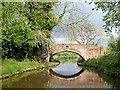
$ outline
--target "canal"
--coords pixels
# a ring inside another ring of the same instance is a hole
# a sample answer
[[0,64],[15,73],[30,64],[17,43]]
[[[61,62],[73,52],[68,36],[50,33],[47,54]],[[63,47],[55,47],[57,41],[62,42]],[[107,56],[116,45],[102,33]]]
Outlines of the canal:
[[27,72],[23,74],[9,78],[10,79],[4,79],[2,82],[2,88],[108,88],[108,89],[112,88],[114,90],[119,90],[120,86],[120,80],[118,79],[112,78],[99,73],[94,72],[94,70],[88,69],[83,68],[77,65],[77,63],[67,62],[63,62],[65,63],[61,63],[57,66],[52,68],[48,68],[43,70],[39,70],[30,72]]

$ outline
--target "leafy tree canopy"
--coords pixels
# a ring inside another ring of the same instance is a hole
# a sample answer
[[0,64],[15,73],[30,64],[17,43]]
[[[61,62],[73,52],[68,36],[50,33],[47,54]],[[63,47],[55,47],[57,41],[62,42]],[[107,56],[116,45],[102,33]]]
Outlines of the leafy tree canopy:
[[[120,27],[120,1],[116,2],[115,1],[113,2],[94,2],[96,6],[96,7],[91,10],[97,10],[101,9],[103,12],[104,14],[106,11],[106,15],[104,17],[103,21],[105,21],[106,25],[105,23],[104,28],[105,28],[107,33],[109,34],[113,31],[112,30],[113,27],[118,28],[119,25]],[[92,3],[91,1],[90,5]],[[117,32],[117,29],[116,30]]]
[[[3,57],[8,56],[6,57],[13,58],[23,58],[26,56],[27,58],[33,56],[31,55],[36,55],[36,54],[40,56],[43,50],[48,46],[50,45],[45,46],[43,45],[47,43],[47,44],[51,44],[51,32],[50,32],[55,25],[57,24],[55,16],[52,12],[52,7],[54,3],[52,2],[24,2],[26,3],[20,2],[2,2],[2,51]],[[38,48],[37,46],[38,44],[39,46]],[[39,42],[36,41],[39,40]],[[36,44],[37,42],[37,45]]]

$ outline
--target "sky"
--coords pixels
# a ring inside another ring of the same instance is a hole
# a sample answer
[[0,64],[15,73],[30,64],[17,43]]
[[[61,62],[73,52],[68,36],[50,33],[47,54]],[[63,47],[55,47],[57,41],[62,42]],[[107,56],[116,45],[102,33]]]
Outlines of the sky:
[[[82,4],[80,4],[81,2],[73,2],[74,3],[75,3],[76,6],[74,7],[82,9],[81,10],[81,12],[85,12],[92,13],[92,16],[88,19],[92,22],[91,23],[96,25],[100,27],[101,27],[106,23],[102,21],[103,17],[103,16],[106,14],[101,11],[102,10],[95,11],[97,10],[93,10],[91,9],[95,7],[95,5],[93,2],[90,6],[88,3],[84,3],[83,1]],[[54,29],[53,27],[52,34],[52,35],[55,39],[55,44],[79,44],[75,41],[70,41],[66,40],[64,36],[64,32],[61,32],[60,29],[61,28],[60,25],[57,25]],[[54,9],[55,14],[57,11],[56,17],[58,15],[59,16],[62,12],[64,8],[64,3],[66,2],[63,2],[61,6],[62,7],[58,6],[57,10],[55,7]],[[105,37],[103,37],[104,39],[103,43],[100,45],[107,46],[107,41],[109,40]],[[69,14],[65,13],[64,18],[63,16],[63,20],[69,16]],[[67,7],[68,9],[72,8],[72,4],[71,7],[69,4]],[[115,36],[117,36],[117,33],[116,35],[114,31],[113,34]]]

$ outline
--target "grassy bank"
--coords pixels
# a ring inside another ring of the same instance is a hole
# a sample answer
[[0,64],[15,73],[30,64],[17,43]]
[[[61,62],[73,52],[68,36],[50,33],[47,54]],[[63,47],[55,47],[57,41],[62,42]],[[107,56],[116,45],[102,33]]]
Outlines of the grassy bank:
[[47,72],[45,71],[49,70],[49,68],[45,68],[45,69],[30,71],[29,73],[23,73],[14,77],[12,77],[8,79],[3,79],[2,81],[2,85],[6,85],[20,80],[23,78],[27,77],[31,75],[36,74],[43,72]]
[[52,61],[57,61],[61,63],[70,62],[77,63],[78,62],[82,62],[83,61],[81,57],[75,53],[71,52],[60,52],[62,53],[58,53],[52,57]]
[[102,56],[97,59],[92,59],[84,61],[81,65],[80,63],[80,65],[91,67],[96,69],[100,72],[102,72],[107,75],[115,77],[120,77],[120,56],[119,58],[120,54],[120,53],[113,52],[113,53]]
[[22,62],[14,60],[15,59],[6,59],[1,61],[4,61],[2,62],[2,66],[0,67],[2,67],[2,71],[0,72],[0,76],[1,74],[3,78],[4,77],[7,75],[10,76],[15,74],[20,73],[27,71],[29,71],[35,69],[46,67],[49,67],[47,66],[51,65],[55,63],[39,63],[34,61],[30,61],[27,59],[23,60]]

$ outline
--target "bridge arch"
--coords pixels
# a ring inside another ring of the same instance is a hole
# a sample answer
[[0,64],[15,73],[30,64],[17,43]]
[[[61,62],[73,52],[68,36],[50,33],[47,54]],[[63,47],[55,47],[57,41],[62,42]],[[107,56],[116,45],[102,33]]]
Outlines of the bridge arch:
[[59,53],[64,52],[71,52],[75,53],[81,57],[84,62],[85,59],[81,52],[77,50],[73,49],[61,49],[63,50],[58,50],[51,53],[50,54],[49,61],[51,62],[53,56]]
[[90,46],[75,44],[57,44],[53,45],[50,49],[50,51],[44,51],[44,53],[42,53],[41,58],[46,60],[46,62],[49,62],[52,56],[59,52],[63,52],[68,51],[73,52],[79,55],[79,56],[83,58],[83,60],[89,60],[87,59],[97,58],[102,55],[104,55],[104,47],[94,46]]

